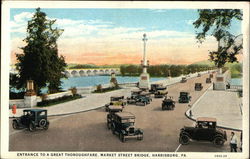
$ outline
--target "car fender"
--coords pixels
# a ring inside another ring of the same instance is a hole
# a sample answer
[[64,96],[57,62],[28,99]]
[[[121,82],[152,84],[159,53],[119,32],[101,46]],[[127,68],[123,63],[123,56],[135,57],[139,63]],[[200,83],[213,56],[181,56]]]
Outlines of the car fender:
[[126,131],[125,130],[121,130],[121,133],[124,135],[126,135]]
[[191,135],[187,132],[185,130],[181,130],[180,135],[180,136],[185,135],[186,135],[191,138]]
[[213,141],[216,137],[220,137],[224,140],[225,140],[224,136],[221,134],[216,134],[213,139]]

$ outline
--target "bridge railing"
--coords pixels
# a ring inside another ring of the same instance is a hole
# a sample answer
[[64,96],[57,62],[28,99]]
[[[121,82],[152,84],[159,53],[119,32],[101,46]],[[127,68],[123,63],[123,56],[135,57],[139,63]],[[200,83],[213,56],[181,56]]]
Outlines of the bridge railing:
[[230,89],[241,90],[243,89],[243,86],[241,85],[230,85]]

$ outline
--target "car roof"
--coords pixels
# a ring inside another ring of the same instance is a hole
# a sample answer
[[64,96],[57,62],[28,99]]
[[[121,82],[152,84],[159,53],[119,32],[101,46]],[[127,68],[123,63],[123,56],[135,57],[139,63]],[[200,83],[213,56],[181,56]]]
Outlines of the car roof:
[[208,117],[199,117],[195,120],[198,121],[203,121],[216,122],[217,121],[216,118]]
[[44,111],[48,111],[45,109],[27,109],[23,110],[25,112],[26,111],[39,112]]
[[112,106],[112,105],[108,107],[110,110],[119,110],[123,109],[122,106]]
[[120,112],[115,114],[121,118],[135,118],[135,115],[129,112]]

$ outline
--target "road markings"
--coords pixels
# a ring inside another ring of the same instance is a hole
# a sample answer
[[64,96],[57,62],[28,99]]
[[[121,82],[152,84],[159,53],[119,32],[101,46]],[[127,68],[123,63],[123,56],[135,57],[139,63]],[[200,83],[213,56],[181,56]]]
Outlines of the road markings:
[[178,151],[181,145],[180,143],[179,145],[175,151],[176,153]]

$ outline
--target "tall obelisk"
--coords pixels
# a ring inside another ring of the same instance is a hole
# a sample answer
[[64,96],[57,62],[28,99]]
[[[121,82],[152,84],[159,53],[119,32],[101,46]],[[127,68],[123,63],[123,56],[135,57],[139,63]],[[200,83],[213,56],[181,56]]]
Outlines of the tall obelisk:
[[146,57],[146,42],[148,39],[146,38],[146,34],[143,34],[143,40],[142,38],[144,48],[143,51],[143,60],[141,62],[142,68],[143,66],[143,71],[141,75],[140,74],[139,88],[144,89],[150,89],[150,80],[149,82],[150,77],[148,73],[147,72],[147,67],[149,66],[149,62]]

